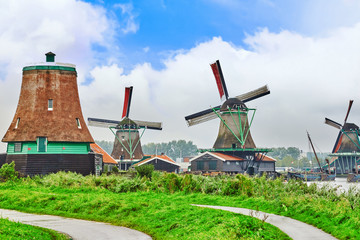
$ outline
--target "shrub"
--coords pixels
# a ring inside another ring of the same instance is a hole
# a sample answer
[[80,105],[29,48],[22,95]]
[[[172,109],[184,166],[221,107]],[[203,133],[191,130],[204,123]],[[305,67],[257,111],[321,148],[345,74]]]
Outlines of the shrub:
[[139,175],[141,179],[142,178],[145,176],[150,179],[151,179],[153,171],[154,171],[154,165],[150,164],[147,164],[143,165],[135,167],[135,170],[137,171],[138,177]]
[[117,166],[114,166],[112,169],[112,173],[119,173],[119,170]]
[[15,162],[11,162],[10,164],[5,163],[0,169],[0,182],[13,181],[17,180],[19,176],[19,174],[16,170],[15,172]]

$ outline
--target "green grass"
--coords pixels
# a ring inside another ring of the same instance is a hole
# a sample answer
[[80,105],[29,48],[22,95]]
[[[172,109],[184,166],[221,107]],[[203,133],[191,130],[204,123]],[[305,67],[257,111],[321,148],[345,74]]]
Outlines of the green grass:
[[282,179],[270,180],[263,178],[251,178],[241,175],[234,177],[227,176],[213,177],[207,177],[188,175],[183,176],[154,172],[151,180],[146,178],[119,176],[85,177],[72,173],[61,173],[53,174],[43,177],[28,178],[17,181],[10,181],[0,184],[0,207],[32,212],[58,215],[107,222],[132,228],[148,233],[156,239],[214,239],[287,239],[286,235],[282,235],[278,229],[253,218],[219,210],[194,207],[189,204],[198,204],[242,207],[291,217],[318,227],[340,239],[357,239],[360,234],[360,191],[353,189],[346,193],[337,194],[336,189],[326,186],[319,188],[313,184],[309,186],[301,182],[291,181],[285,184]]
[[58,232],[48,229],[38,227],[19,223],[10,221],[9,220],[0,218],[0,239],[5,240],[28,240],[32,239],[41,240],[65,240],[70,239],[66,235],[58,233]]
[[196,203],[204,196],[200,194],[185,195],[181,193],[172,194],[148,192],[115,193],[102,189],[74,189],[34,187],[14,185],[10,186],[0,186],[0,207],[36,213],[43,213],[92,220],[101,221],[132,228],[148,233],[155,239],[201,239],[289,239],[286,235],[276,228],[259,220],[250,217],[219,210],[208,209],[191,206],[190,203]]

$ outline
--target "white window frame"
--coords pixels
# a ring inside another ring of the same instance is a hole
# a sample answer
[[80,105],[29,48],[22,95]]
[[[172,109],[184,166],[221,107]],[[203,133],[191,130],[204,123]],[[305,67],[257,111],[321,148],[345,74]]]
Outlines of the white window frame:
[[53,103],[54,103],[53,99],[48,99],[48,111],[53,111]]
[[78,129],[79,129],[83,128],[81,126],[80,119],[78,118],[76,118],[76,122]]
[[20,121],[20,118],[17,118],[16,125],[15,124],[15,129],[17,129],[19,125]]

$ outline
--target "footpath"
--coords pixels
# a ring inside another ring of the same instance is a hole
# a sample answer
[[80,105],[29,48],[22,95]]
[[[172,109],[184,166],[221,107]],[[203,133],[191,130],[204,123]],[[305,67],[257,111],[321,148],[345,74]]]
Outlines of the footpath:
[[193,206],[203,207],[223,210],[241,214],[250,216],[255,217],[261,220],[267,219],[264,221],[275,226],[285,233],[290,237],[295,240],[335,240],[335,238],[329,234],[313,226],[288,217],[281,216],[248,209],[232,207],[217,206],[205,205],[197,205],[193,204]]
[[74,240],[121,240],[149,240],[153,238],[139,231],[119,226],[116,226],[105,223],[75,219],[62,217],[49,215],[41,215],[25,213],[12,210],[0,209],[0,217],[9,219],[9,220],[22,223],[41,227],[50,229],[67,234]]

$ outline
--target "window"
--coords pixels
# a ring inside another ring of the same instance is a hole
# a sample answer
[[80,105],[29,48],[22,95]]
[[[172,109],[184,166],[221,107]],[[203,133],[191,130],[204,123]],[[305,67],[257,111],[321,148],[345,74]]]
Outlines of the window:
[[197,170],[204,170],[204,162],[202,161],[197,161]]
[[17,129],[19,125],[20,121],[20,118],[17,118],[16,125],[15,124],[15,129]]
[[226,165],[230,165],[230,162],[229,161],[225,162],[228,164]]
[[15,143],[14,144],[14,152],[21,152],[22,150],[22,143],[21,142],[17,142]]
[[76,123],[78,128],[81,129],[81,126],[79,118],[76,118]]
[[38,137],[37,146],[38,144],[37,148],[38,146],[38,152],[46,152],[47,150],[47,138],[45,137]]
[[209,161],[209,170],[216,170],[217,165],[217,161]]
[[53,99],[49,99],[48,102],[48,111],[52,111],[53,109]]
[[239,162],[237,161],[234,163],[237,165],[239,165]]

